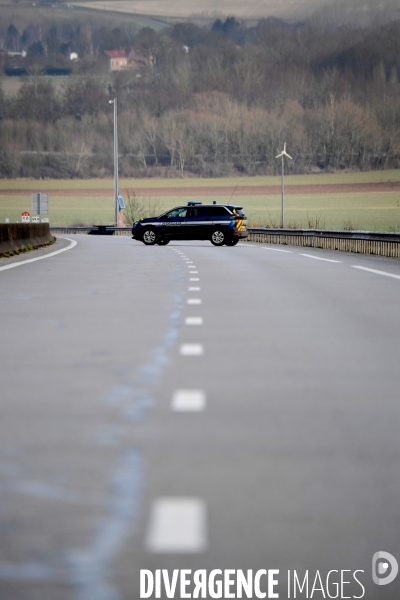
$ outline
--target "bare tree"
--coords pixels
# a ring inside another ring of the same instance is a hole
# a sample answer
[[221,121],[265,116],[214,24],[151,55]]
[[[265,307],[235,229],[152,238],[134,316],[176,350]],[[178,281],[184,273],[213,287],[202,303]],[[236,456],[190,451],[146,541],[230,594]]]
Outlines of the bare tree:
[[141,219],[158,215],[162,210],[162,203],[160,199],[146,198],[141,198],[137,197],[136,192],[127,188],[125,190],[125,198],[124,221],[128,226]]
[[61,156],[61,168],[67,173],[70,178],[78,178],[85,175],[85,167],[91,155],[90,151],[85,142],[78,139],[74,139],[66,146],[65,146]]

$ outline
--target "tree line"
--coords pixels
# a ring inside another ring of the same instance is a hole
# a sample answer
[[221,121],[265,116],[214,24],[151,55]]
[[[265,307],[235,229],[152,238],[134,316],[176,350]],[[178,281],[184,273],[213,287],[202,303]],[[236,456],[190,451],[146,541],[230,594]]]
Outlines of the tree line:
[[[400,156],[400,23],[396,21],[377,26],[361,27],[351,26],[329,27],[317,21],[291,24],[275,19],[264,20],[249,28],[231,17],[206,28],[190,23],[183,23],[157,31],[147,28],[136,31],[112,31],[107,35],[92,37],[97,30],[86,31],[89,52],[83,56],[78,72],[69,78],[61,92],[49,78],[41,77],[41,67],[49,55],[32,64],[31,76],[26,79],[16,97],[9,98],[0,90],[0,174],[4,177],[30,176],[43,177],[102,177],[112,175],[113,112],[108,100],[118,97],[120,176],[188,174],[218,176],[236,173],[258,174],[275,173],[278,166],[275,156],[285,141],[294,160],[289,167],[295,172],[344,169],[398,168]],[[116,43],[142,59],[134,69],[109,74],[104,49],[116,49]],[[65,44],[62,30],[52,30],[54,54]]]

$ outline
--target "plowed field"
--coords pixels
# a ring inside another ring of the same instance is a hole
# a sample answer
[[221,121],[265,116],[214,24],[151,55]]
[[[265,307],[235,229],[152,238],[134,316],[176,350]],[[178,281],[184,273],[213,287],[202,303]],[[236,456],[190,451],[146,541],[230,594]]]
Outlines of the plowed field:
[[[277,185],[265,185],[239,186],[235,187],[231,186],[224,187],[208,186],[172,187],[150,187],[142,188],[128,187],[130,193],[135,191],[138,196],[155,197],[210,197],[221,196],[225,197],[275,195],[281,193],[281,187]],[[285,185],[285,193],[289,195],[323,194],[345,194],[400,191],[400,181],[393,182],[333,184],[307,185]],[[97,189],[79,188],[55,189],[51,191],[51,196],[66,197],[109,197],[112,192],[110,188]],[[8,189],[0,189],[0,196],[19,196],[30,192],[26,189],[12,188]],[[36,185],[32,192],[38,190]]]

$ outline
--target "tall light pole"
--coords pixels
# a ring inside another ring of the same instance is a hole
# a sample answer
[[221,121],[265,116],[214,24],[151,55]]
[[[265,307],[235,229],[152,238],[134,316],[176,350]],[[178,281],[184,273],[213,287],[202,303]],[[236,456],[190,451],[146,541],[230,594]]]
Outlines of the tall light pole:
[[292,161],[292,157],[286,152],[286,141],[284,144],[284,148],[282,152],[276,156],[276,159],[280,157],[282,162],[281,171],[281,228],[284,228],[284,173],[284,161],[285,157],[290,159]]
[[118,168],[118,138],[117,115],[117,98],[115,97],[114,99],[109,101],[109,104],[114,104],[114,198],[115,220],[115,226],[118,227],[119,201],[118,202],[119,191]]

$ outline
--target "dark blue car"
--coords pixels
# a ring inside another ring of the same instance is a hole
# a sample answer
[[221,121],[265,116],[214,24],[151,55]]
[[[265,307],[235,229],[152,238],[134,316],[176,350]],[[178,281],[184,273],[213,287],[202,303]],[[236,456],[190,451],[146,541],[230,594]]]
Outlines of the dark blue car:
[[142,242],[147,245],[166,245],[172,240],[209,240],[216,246],[234,246],[242,239],[247,237],[247,218],[240,206],[216,204],[206,204],[190,202],[185,206],[179,206],[168,211],[157,217],[146,218],[133,223],[132,234],[133,238]]

